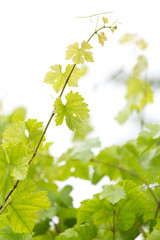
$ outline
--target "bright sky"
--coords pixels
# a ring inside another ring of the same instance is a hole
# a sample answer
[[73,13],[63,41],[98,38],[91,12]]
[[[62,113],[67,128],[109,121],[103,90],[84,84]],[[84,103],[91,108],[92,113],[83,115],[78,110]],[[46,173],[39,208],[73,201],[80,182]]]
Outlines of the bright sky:
[[[93,124],[96,129],[94,136],[99,136],[103,147],[114,143],[118,143],[127,139],[131,136],[136,137],[139,129],[132,129],[129,123],[119,127],[114,118],[125,102],[124,98],[125,90],[123,87],[117,88],[112,83],[102,85],[103,81],[106,81],[108,76],[121,67],[132,66],[136,59],[137,54],[131,46],[120,46],[118,40],[125,33],[138,33],[138,35],[149,43],[148,49],[146,53],[149,63],[148,75],[160,75],[160,53],[159,49],[160,37],[160,25],[159,0],[100,0],[96,1],[90,0],[83,0],[79,1],[73,0],[13,0],[0,1],[0,100],[3,101],[3,112],[10,112],[16,107],[21,105],[26,107],[28,111],[28,117],[35,118],[46,123],[51,113],[52,107],[56,94],[52,91],[51,87],[42,82],[44,77],[50,66],[56,64],[69,64],[64,61],[67,46],[75,42],[80,42],[87,39],[95,29],[96,19],[92,19],[93,23],[88,19],[80,19],[75,17],[81,16],[85,16],[108,11],[114,11],[108,17],[110,23],[116,19],[121,23],[114,34],[105,32],[108,37],[108,41],[103,48],[94,39],[91,43],[94,47],[94,54],[95,62],[88,65],[89,69],[87,76],[82,79],[80,83],[80,91],[89,104]],[[70,138],[71,134],[65,125],[56,128],[52,122],[47,134],[48,140],[54,142],[52,151],[58,155],[64,147],[64,152],[70,144]],[[154,100],[160,101],[158,97]],[[60,145],[63,141],[63,147]]]

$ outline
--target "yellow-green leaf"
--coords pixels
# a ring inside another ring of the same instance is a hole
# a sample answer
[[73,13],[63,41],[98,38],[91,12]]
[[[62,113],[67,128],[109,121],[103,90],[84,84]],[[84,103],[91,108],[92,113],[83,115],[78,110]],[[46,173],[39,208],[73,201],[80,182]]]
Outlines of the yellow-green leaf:
[[[31,185],[28,180],[26,181],[20,183],[20,184],[18,192],[15,191],[11,201],[9,205],[8,206],[9,214],[9,218],[12,228],[13,231],[17,233],[31,233],[33,229],[35,223],[36,217],[36,213],[42,208],[47,210],[50,205],[50,203],[46,195],[48,193],[44,191],[42,191],[32,192],[34,187],[32,187],[33,183]],[[29,185],[28,186],[30,187],[23,187],[25,186]]]
[[102,18],[105,25],[106,22],[108,25],[108,18],[104,17]]
[[93,47],[87,42],[83,41],[81,44],[81,46],[79,49],[79,44],[77,42],[73,44],[68,46],[66,53],[66,59],[72,59],[72,61],[76,64],[83,64],[85,60],[88,62],[93,62],[94,60],[93,61],[93,56],[92,52],[88,51]]
[[65,77],[63,73],[62,72],[62,66],[59,64],[55,64],[57,65],[54,65],[50,67],[52,71],[47,72],[47,73],[45,77],[44,82],[45,82],[52,85],[55,91],[58,92],[62,89],[63,86],[65,81]]
[[107,37],[106,37],[104,32],[100,32],[102,33],[98,34],[98,38],[99,42],[103,47],[104,45],[104,41],[107,41]]
[[84,100],[81,95],[77,94],[79,93],[73,93],[72,91],[66,95],[67,104],[66,102],[65,106],[62,102],[60,98],[56,99],[54,106],[55,108],[56,120],[56,125],[58,125],[62,124],[65,115],[66,119],[66,122],[68,126],[71,130],[73,130],[82,125],[82,122],[89,117],[88,111],[89,113],[89,111],[87,107],[88,106],[84,101]]

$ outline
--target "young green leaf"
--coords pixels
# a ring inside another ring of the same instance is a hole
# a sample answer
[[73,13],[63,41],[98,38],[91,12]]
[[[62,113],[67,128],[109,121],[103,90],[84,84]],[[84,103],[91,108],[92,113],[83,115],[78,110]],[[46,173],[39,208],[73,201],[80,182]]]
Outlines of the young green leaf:
[[65,81],[65,77],[62,72],[61,69],[62,71],[62,66],[59,64],[55,64],[57,65],[54,65],[50,67],[52,71],[47,72],[46,76],[45,77],[44,82],[45,82],[52,85],[55,91],[58,92],[62,89],[63,86]]
[[[82,72],[83,69],[79,69],[76,65],[74,69],[74,70],[71,75],[68,82],[68,86],[71,87],[78,87],[78,81],[79,79],[84,73],[85,75],[85,70],[83,74],[83,70]],[[64,74],[66,79],[67,79],[67,78],[69,75],[73,67],[73,64],[71,64],[67,65],[67,66]]]
[[151,87],[151,85],[147,82],[132,76],[129,80],[127,84],[127,89],[128,91],[126,96],[127,102],[125,107],[121,110],[116,118],[116,120],[120,123],[124,123],[129,117],[133,111],[133,110],[137,110],[135,111],[139,112],[149,103],[152,103],[153,101],[153,93]]
[[87,107],[88,106],[84,101],[84,100],[81,95],[77,94],[79,93],[73,93],[72,91],[66,95],[66,97],[67,103],[64,105],[61,100],[60,98],[56,99],[55,104],[54,103],[56,117],[55,122],[56,120],[56,125],[61,125],[64,119],[64,115],[66,118],[66,122],[68,127],[72,130],[73,130],[82,125],[82,122],[89,117],[88,111],[89,113],[89,111]]
[[83,64],[86,59],[87,62],[91,62],[95,61],[93,59],[92,52],[88,51],[93,47],[87,42],[83,41],[81,44],[81,48],[79,48],[79,44],[77,42],[73,44],[68,46],[66,53],[66,59],[72,59],[72,61],[76,64]]
[[97,229],[94,225],[90,224],[82,224],[84,225],[77,226],[74,228],[78,233],[78,239],[81,240],[92,240],[96,237],[97,231]]
[[126,197],[126,195],[124,190],[123,187],[115,185],[106,185],[105,187],[104,185],[103,191],[100,195],[100,198],[105,198],[109,200],[109,203],[110,201],[113,205],[119,201],[119,200],[127,198]]
[[59,98],[57,98],[54,103],[54,105],[55,111],[54,111],[56,115],[55,119],[56,125],[61,125],[63,122],[65,114],[65,105],[63,104],[61,99]]
[[93,129],[89,121],[88,122],[88,118],[87,120],[83,121],[82,126],[78,128],[74,131],[73,141],[84,141],[87,135],[92,131],[93,131]]
[[[59,65],[54,65],[50,67],[52,71],[47,72],[47,73],[44,80],[47,84],[51,84],[54,89],[57,93],[63,88],[64,84],[70,73],[73,67],[73,64],[70,64],[66,66],[65,72],[62,72],[62,67],[59,63]],[[71,75],[68,82],[68,86],[71,87],[77,87],[78,85],[78,81],[81,76],[85,74],[86,70],[82,71],[84,69],[79,69],[76,65],[74,69],[74,70]]]
[[137,62],[133,69],[133,75],[138,78],[139,77],[140,77],[141,72],[145,70],[146,68],[147,70],[148,65],[147,58],[143,55],[139,55],[141,56],[138,56]]
[[26,151],[26,150],[21,143],[18,144],[11,145],[11,144],[6,148],[6,152],[8,157],[8,162],[9,166],[8,166],[11,170],[11,176],[13,176],[15,180],[20,180],[25,179],[27,174],[28,168],[29,155],[27,158]]
[[25,126],[24,122],[20,121],[16,121],[18,122],[13,123],[9,128],[5,130],[3,134],[3,138],[4,138],[6,142],[15,144],[18,143],[22,143],[22,141],[24,145],[28,145],[29,142],[26,135],[25,134]]
[[[30,144],[33,150],[36,147],[38,143],[43,132],[42,126],[43,126],[42,122],[37,122],[37,120],[35,119],[28,119],[25,123],[25,127],[28,131],[28,138],[30,142]],[[45,137],[44,136],[41,144],[45,141]]]
[[107,37],[106,37],[104,32],[100,32],[102,33],[98,34],[98,38],[99,42],[103,47],[104,45],[104,41],[107,41]]
[[105,25],[105,23],[108,24],[108,18],[104,17],[102,18]]

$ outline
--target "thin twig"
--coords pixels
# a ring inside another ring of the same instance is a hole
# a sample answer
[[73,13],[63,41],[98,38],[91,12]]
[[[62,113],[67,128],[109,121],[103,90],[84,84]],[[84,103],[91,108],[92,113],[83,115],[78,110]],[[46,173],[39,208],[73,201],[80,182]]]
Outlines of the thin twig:
[[104,26],[102,27],[97,30],[91,35],[87,41],[88,43],[92,38],[95,34],[96,34],[101,30],[107,28],[112,29],[110,28],[114,28],[115,27],[108,26]]
[[6,208],[11,202],[12,201],[8,202],[7,205],[6,203],[0,212],[0,216]]
[[140,224],[136,221],[135,223],[137,227],[142,234],[144,238],[147,238],[147,234],[146,233]]
[[[49,119],[43,132],[37,145],[34,151],[32,156],[28,162],[28,165],[30,165],[30,164],[36,155],[40,145],[47,130],[54,115],[55,115],[54,110],[53,111]],[[70,73],[67,78],[63,87],[59,96],[61,99],[61,95],[62,96],[66,86],[70,78],[71,74],[72,74],[74,69],[76,65],[77,64],[74,64],[72,69],[71,69]],[[13,192],[17,187],[20,181],[21,180],[17,180],[14,185],[13,187],[8,194],[5,199],[5,203],[7,201]],[[0,209],[4,206],[2,205],[1,204]]]
[[155,220],[157,218],[159,210],[160,210],[160,201],[159,201],[156,211],[154,218]]
[[95,16],[98,16],[110,13],[114,12],[112,11],[108,11],[110,12],[105,12],[97,14],[94,14],[89,16],[77,17],[78,18],[91,18]]
[[117,218],[116,215],[116,210],[114,205],[113,214],[113,226],[111,230],[113,234],[113,240],[115,240],[115,236],[117,228],[116,223],[117,220],[115,219]]

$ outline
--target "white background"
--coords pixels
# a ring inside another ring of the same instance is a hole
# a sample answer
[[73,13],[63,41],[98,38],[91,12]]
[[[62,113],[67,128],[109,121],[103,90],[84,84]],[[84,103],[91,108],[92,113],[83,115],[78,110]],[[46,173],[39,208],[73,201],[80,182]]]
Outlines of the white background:
[[[132,68],[136,61],[136,57],[140,53],[133,45],[125,46],[119,45],[118,40],[126,33],[137,33],[140,38],[142,38],[148,42],[148,48],[145,52],[149,65],[147,73],[148,76],[160,76],[160,27],[159,0],[100,0],[96,1],[90,0],[83,0],[79,1],[73,0],[24,0],[0,0],[0,99],[3,103],[2,113],[10,113],[16,106],[23,106],[27,108],[27,117],[35,118],[46,123],[51,113],[54,100],[57,96],[50,86],[42,82],[44,77],[50,66],[56,64],[61,64],[65,67],[69,62],[65,60],[65,52],[68,45],[74,43],[75,41],[80,42],[87,39],[95,29],[96,18],[92,18],[92,23],[87,19],[80,19],[75,17],[81,16],[85,16],[108,11],[113,11],[113,13],[107,15],[110,24],[116,19],[123,24],[118,24],[118,30],[113,34],[106,32],[108,40],[103,48],[98,44],[97,38],[90,42],[93,48],[95,62],[88,65],[88,73],[79,83],[79,90],[89,105],[92,125],[96,128],[92,136],[99,137],[102,143],[102,147],[123,143],[128,139],[136,137],[141,127],[129,121],[121,127],[114,119],[118,112],[125,105],[125,86],[114,84],[108,79],[114,72],[122,68],[128,71]],[[65,125],[58,127],[52,122],[47,133],[47,140],[54,142],[51,152],[57,157],[71,145],[71,133]],[[78,180],[74,180],[76,187],[73,193],[75,200],[75,205],[78,206],[80,201],[87,197],[91,197],[93,193],[99,191],[101,185],[108,181],[106,179],[96,187],[91,188],[89,184]],[[145,114],[149,116],[155,121],[159,122],[160,116],[159,105],[160,101],[159,92],[155,93],[155,104],[148,107]],[[73,178],[68,182],[73,184]]]

